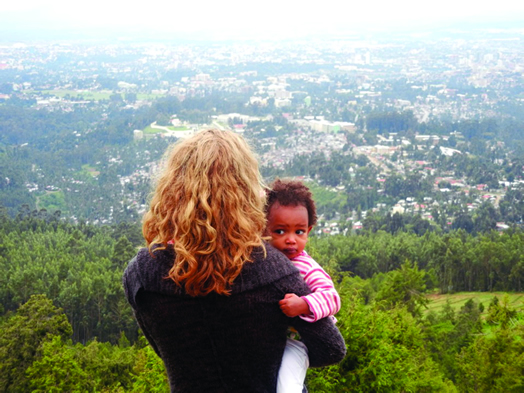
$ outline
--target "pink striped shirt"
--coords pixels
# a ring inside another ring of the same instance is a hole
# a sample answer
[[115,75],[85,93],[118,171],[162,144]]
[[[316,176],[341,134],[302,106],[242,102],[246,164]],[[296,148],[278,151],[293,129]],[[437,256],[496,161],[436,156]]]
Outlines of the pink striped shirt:
[[314,322],[325,317],[332,316],[340,310],[341,304],[340,297],[330,277],[316,261],[304,251],[290,261],[299,269],[302,277],[313,293],[301,297],[308,303],[311,313],[310,315],[300,315],[300,318],[308,322]]

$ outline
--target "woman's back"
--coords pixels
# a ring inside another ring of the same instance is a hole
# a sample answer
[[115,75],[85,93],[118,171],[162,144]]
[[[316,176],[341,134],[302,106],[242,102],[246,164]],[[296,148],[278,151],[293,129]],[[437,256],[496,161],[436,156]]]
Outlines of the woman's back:
[[165,364],[173,392],[275,392],[276,380],[285,344],[287,327],[291,322],[300,333],[309,353],[311,366],[332,364],[342,359],[345,349],[342,337],[331,321],[309,324],[297,318],[290,320],[279,310],[278,302],[286,293],[307,294],[309,290],[295,269],[285,256],[270,247],[264,247],[262,233],[265,223],[264,205],[265,199],[257,161],[246,142],[238,135],[230,131],[206,130],[181,141],[175,145],[157,182],[143,225],[143,234],[149,248],[140,251],[130,263],[124,274],[124,285],[127,297],[134,310],[136,318],[147,339]]
[[[137,319],[147,338],[165,363],[173,392],[275,392],[277,375],[286,339],[286,333],[290,320],[279,310],[278,303],[284,292],[292,287],[299,293],[309,291],[295,269],[283,255],[268,246],[267,258],[263,259],[263,252],[256,253],[254,262],[245,265],[242,273],[235,282],[230,297],[213,294],[200,297],[187,296],[169,280],[157,279],[171,267],[173,255],[172,250],[156,251],[153,259],[144,248],[130,264],[124,276],[124,283],[129,301],[133,306]],[[325,365],[340,361],[346,352],[342,338],[334,326],[326,320],[319,324],[305,324],[295,318],[299,331],[309,343],[312,365]]]

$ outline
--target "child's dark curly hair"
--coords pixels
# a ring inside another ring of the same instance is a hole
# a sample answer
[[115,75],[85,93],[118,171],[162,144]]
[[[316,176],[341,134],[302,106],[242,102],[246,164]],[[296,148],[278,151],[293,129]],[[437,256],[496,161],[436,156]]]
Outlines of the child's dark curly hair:
[[297,206],[301,205],[307,208],[308,214],[308,226],[314,226],[317,221],[316,207],[312,197],[312,194],[307,186],[302,183],[303,182],[286,179],[275,179],[267,191],[267,200],[265,208],[266,216],[268,215],[272,206],[277,202],[282,206]]

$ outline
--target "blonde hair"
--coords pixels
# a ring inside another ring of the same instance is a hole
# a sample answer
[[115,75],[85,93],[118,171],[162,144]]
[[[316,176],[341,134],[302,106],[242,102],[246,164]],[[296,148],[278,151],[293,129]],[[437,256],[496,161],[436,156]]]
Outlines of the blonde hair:
[[159,178],[151,200],[150,207],[144,218],[143,231],[150,252],[167,247],[168,242],[173,242],[176,256],[168,275],[177,285],[182,286],[189,295],[200,296],[214,292],[227,295],[234,280],[240,273],[245,262],[251,261],[251,253],[255,247],[263,246],[262,235],[265,223],[263,188],[256,158],[244,139],[231,131],[206,130],[175,144],[170,152],[164,169]]

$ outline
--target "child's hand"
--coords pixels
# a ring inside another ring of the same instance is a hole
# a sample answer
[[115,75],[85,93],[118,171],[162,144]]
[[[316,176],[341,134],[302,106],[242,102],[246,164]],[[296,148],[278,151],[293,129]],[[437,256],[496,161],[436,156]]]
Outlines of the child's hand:
[[294,294],[286,294],[284,298],[279,301],[279,305],[284,314],[289,317],[294,317],[300,315],[306,315],[310,314],[309,304],[303,299]]

